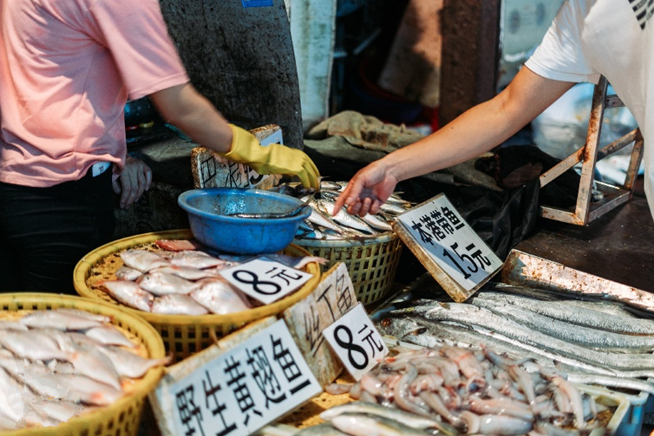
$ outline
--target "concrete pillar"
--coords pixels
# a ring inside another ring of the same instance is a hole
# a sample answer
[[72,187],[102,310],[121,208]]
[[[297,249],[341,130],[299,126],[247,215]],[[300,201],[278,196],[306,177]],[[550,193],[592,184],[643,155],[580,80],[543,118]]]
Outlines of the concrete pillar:
[[451,121],[466,110],[493,97],[497,93],[498,68],[500,56],[500,34],[501,0],[445,0],[441,18],[442,38],[441,88],[440,95],[440,125],[442,126]]

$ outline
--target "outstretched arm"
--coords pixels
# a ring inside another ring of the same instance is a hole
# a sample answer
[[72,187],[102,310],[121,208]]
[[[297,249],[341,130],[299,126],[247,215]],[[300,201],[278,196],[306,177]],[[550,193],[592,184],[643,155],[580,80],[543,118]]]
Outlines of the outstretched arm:
[[200,94],[191,84],[187,83],[158,91],[149,96],[152,101],[165,120],[171,123],[180,129],[194,141],[200,145],[220,153],[230,152],[232,140],[232,132],[226,120],[210,101]]
[[397,150],[374,162],[357,172],[338,199],[334,210],[338,211],[342,205],[347,205],[349,213],[363,216],[367,213],[377,213],[399,182],[461,163],[477,156],[491,149],[504,141],[521,129],[572,87],[573,83],[551,80],[542,77],[523,67],[507,88],[495,97],[470,109],[439,130],[415,143]]

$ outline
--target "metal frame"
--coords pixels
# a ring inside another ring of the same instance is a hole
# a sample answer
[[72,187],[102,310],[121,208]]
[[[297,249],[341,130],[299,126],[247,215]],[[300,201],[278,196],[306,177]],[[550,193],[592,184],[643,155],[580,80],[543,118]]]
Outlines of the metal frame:
[[[540,206],[541,217],[577,225],[586,225],[611,210],[629,200],[633,191],[634,184],[643,155],[643,138],[638,128],[600,149],[599,145],[605,109],[625,106],[617,95],[607,95],[608,82],[603,75],[595,87],[593,97],[586,142],[583,147],[573,153],[546,172],[540,176],[541,189],[581,161],[582,169],[576,205],[570,211],[547,206]],[[594,180],[596,162],[632,143],[634,144],[624,184],[616,186]],[[604,199],[592,202],[592,190],[595,182],[595,188],[602,192]]]

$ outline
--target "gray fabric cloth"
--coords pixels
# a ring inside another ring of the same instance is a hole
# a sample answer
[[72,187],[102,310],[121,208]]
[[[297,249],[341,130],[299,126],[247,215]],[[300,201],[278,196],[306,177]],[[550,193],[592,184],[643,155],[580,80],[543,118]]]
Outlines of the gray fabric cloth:
[[[354,111],[344,111],[329,118],[309,130],[305,136],[304,146],[331,158],[340,159],[366,165],[400,148],[422,139],[424,135],[408,129],[404,125],[400,126],[384,123],[372,116],[366,116]],[[503,191],[497,185],[494,179],[488,175],[475,169],[476,158],[463,163],[421,176],[436,182],[454,185],[461,184],[480,186],[496,191]]]

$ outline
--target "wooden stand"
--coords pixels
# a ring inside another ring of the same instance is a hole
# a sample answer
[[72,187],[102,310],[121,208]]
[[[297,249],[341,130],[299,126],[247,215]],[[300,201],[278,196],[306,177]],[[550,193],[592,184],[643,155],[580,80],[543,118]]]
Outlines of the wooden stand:
[[[541,216],[550,219],[577,225],[585,225],[630,199],[633,191],[634,184],[642,158],[643,150],[643,139],[639,129],[635,129],[622,137],[600,149],[599,144],[605,108],[623,107],[623,103],[617,95],[607,95],[608,82],[602,75],[594,91],[588,129],[586,144],[574,153],[540,176],[540,183],[542,188],[578,163],[582,162],[582,169],[577,200],[574,210],[565,210],[541,205]],[[594,180],[596,162],[632,143],[634,143],[630,161],[624,184],[616,186]],[[604,195],[600,201],[592,201],[592,191],[594,187]]]

